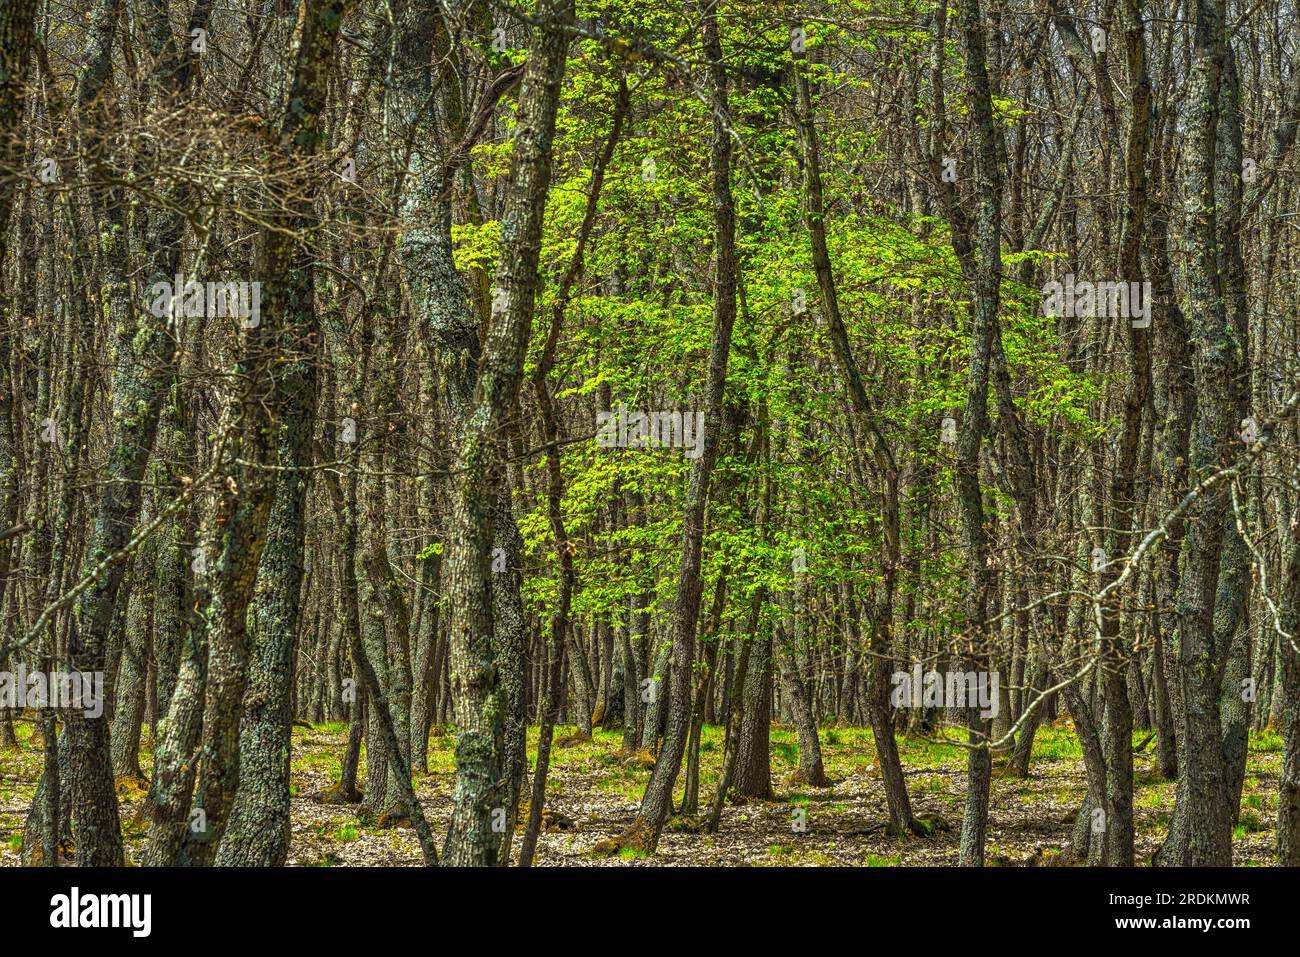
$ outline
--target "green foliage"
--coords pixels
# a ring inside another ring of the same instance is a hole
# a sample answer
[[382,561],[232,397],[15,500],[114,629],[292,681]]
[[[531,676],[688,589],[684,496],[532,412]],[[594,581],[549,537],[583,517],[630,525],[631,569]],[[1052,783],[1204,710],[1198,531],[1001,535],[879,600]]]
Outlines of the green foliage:
[[[725,567],[727,600],[717,631],[700,639],[732,641],[749,636],[749,602],[761,597],[756,631],[768,634],[793,588],[795,563],[804,563],[814,590],[848,584],[865,602],[881,583],[881,504],[852,477],[862,469],[863,427],[846,402],[843,378],[831,349],[805,225],[797,143],[787,112],[792,98],[788,23],[774,19],[759,27],[735,23],[729,48],[737,50],[732,110],[739,144],[734,181],[742,290],[727,378],[728,405],[741,422],[719,451],[705,545],[706,596]],[[625,625],[630,611],[645,611],[654,630],[671,607],[689,459],[676,449],[598,448],[595,413],[607,409],[692,411],[700,407],[712,316],[712,222],[706,170],[712,116],[698,97],[675,95],[670,71],[642,77],[635,120],[629,119],[607,171],[585,260],[585,276],[618,278],[575,284],[550,381],[556,399],[579,427],[559,451],[563,476],[562,510],[578,573],[571,615]],[[942,418],[962,405],[968,344],[966,289],[944,223],[874,203],[863,192],[861,173],[881,133],[828,112],[821,132],[829,241],[841,312],[894,454],[932,472],[931,488],[951,487],[953,456],[937,439]],[[572,260],[592,181],[592,160],[604,147],[617,95],[617,77],[594,60],[572,59],[556,136],[558,152],[542,247],[543,283],[526,372],[536,368],[558,282]],[[1005,279],[1004,343],[1018,407],[1029,420],[1084,442],[1102,428],[1091,417],[1101,386],[1065,364],[1054,321],[1041,315],[1036,292]],[[921,524],[904,528],[909,571],[896,585],[900,597],[919,597],[911,628],[948,629],[959,624],[960,551],[954,541],[936,549]],[[527,556],[523,594],[528,611],[548,623],[557,591],[556,556],[544,499],[521,503]],[[686,10],[673,4],[635,10],[598,3],[616,39],[621,26],[667,35],[684,30]],[[456,226],[456,263],[491,275],[499,253],[499,221]],[[880,39],[813,22],[807,44],[824,50],[823,65]],[[506,174],[508,145],[476,151],[487,181]],[[890,40],[923,49],[925,34],[883,25]],[[755,505],[765,486],[773,491],[767,527],[758,524]],[[863,81],[816,66],[823,87]],[[1010,100],[996,104],[1000,120],[1012,123],[1022,112]],[[1006,256],[1007,277],[1019,261],[1037,253]],[[526,467],[546,468],[541,456]]]

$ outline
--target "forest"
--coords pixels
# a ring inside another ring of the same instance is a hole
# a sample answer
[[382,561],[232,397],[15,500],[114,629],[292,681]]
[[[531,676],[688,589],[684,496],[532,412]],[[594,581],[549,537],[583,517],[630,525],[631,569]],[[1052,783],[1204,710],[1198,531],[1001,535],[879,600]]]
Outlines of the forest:
[[19,867],[1294,867],[1300,856],[1300,6],[1281,0],[0,0],[0,866]]

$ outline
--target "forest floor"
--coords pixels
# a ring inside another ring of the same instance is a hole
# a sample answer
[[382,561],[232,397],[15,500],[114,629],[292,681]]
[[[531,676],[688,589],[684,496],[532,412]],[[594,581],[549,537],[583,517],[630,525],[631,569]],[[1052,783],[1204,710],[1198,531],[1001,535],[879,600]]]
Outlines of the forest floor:
[[[539,865],[598,866],[651,864],[663,866],[900,866],[956,864],[965,782],[966,750],[948,741],[898,738],[914,814],[936,816],[942,823],[931,837],[898,839],[884,834],[885,800],[869,729],[823,727],[821,737],[826,775],[836,783],[826,789],[786,784],[799,759],[794,729],[775,725],[770,735],[774,800],[727,805],[717,834],[695,833],[679,819],[671,821],[653,858],[627,851],[613,858],[592,857],[592,846],[621,832],[635,814],[651,770],[628,763],[620,752],[621,730],[597,730],[592,740],[555,748],[547,788],[547,811],[559,814],[538,842]],[[348,731],[346,723],[294,729],[291,774],[292,866],[416,865],[421,861],[417,841],[410,827],[375,827],[360,806],[324,804],[317,795],[339,780]],[[995,762],[988,849],[989,863],[1011,865],[1048,861],[1068,843],[1075,813],[1086,786],[1081,751],[1067,719],[1038,732],[1030,779],[1005,777],[1001,761]],[[1252,734],[1240,820],[1234,831],[1234,858],[1238,865],[1271,865],[1282,742],[1276,733]],[[40,771],[41,753],[33,722],[18,721],[20,748],[0,752],[0,866],[19,864],[23,823]],[[1153,742],[1135,757],[1135,807],[1138,861],[1147,862],[1161,840],[1174,805],[1174,782],[1155,777]],[[454,737],[450,726],[436,726],[430,742],[429,774],[417,776],[417,792],[440,844],[450,815],[454,773]],[[119,788],[128,860],[137,862],[147,840],[146,796],[139,782],[122,781]],[[707,807],[720,772],[724,729],[706,725],[701,746],[700,801]],[[147,776],[152,762],[152,738],[146,726],[141,761]],[[530,766],[535,755],[536,728],[530,728]],[[574,733],[573,727],[561,727],[556,740]]]

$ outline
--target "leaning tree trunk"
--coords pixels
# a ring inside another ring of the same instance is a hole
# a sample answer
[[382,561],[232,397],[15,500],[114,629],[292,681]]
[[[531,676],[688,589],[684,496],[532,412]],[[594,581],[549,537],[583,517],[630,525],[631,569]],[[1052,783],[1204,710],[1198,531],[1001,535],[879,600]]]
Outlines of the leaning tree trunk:
[[[1216,147],[1222,106],[1235,111],[1236,102],[1220,100],[1225,61],[1225,0],[1197,0],[1194,49],[1187,99],[1189,105],[1184,204],[1188,225],[1186,244],[1186,313],[1194,354],[1194,377],[1198,401],[1188,457],[1194,475],[1207,475],[1225,464],[1235,445],[1241,416],[1240,398],[1248,384],[1239,336],[1232,323],[1219,279],[1221,253],[1217,230]],[[1184,736],[1179,742],[1179,783],[1174,822],[1157,862],[1198,866],[1229,866],[1232,859],[1232,830],[1228,804],[1228,773],[1223,753],[1219,695],[1231,642],[1215,631],[1215,612],[1225,528],[1231,518],[1226,493],[1220,485],[1198,496],[1187,511],[1187,526],[1177,600],[1179,674]]]
[[800,135],[804,153],[804,197],[814,268],[826,310],[833,348],[853,406],[865,422],[870,433],[875,466],[882,481],[881,510],[884,545],[883,582],[870,642],[874,655],[868,692],[873,738],[884,778],[892,829],[902,834],[912,829],[912,814],[888,710],[888,677],[883,669],[885,657],[892,654],[893,601],[901,551],[897,461],[882,430],[882,419],[863,383],[840,310],[839,299],[827,243],[819,141],[814,115],[809,78],[801,61],[796,64],[795,78]]
[[458,725],[456,749],[457,782],[444,856],[452,866],[493,866],[499,863],[509,801],[505,747],[506,709],[492,604],[493,520],[505,482],[507,420],[514,414],[532,318],[543,218],[551,172],[551,147],[568,42],[558,23],[572,14],[572,0],[548,0],[537,9],[542,20],[523,80],[502,231],[502,257],[498,265],[494,312],[487,336],[473,410],[466,423],[457,462],[460,477],[453,500],[447,564],[451,608],[449,630],[453,697]]
[[[965,613],[968,633],[965,656],[974,669],[988,671],[989,631],[987,619],[992,586],[992,576],[980,478],[980,451],[987,425],[987,402],[993,341],[997,331],[1001,268],[999,180],[989,80],[985,60],[985,46],[979,0],[960,0],[966,58],[967,97],[975,142],[974,174],[979,204],[973,241],[979,252],[972,265],[971,342],[964,413],[961,425],[954,478],[967,554]],[[966,715],[969,741],[966,803],[960,842],[961,866],[982,866],[984,861],[992,755],[987,747],[989,726],[977,705],[968,707]]]
[[252,659],[239,743],[240,778],[227,831],[215,857],[218,865],[281,866],[287,861],[290,831],[289,804],[292,662],[301,620],[307,494],[312,473],[319,331],[314,304],[314,273],[311,247],[300,245],[291,253],[295,259],[288,273],[287,298],[294,306],[285,312],[285,360],[281,376],[287,398],[278,427],[278,471],[267,526],[266,545],[262,553],[250,610]]
[[[263,296],[258,323],[246,331],[236,379],[246,390],[237,400],[239,412],[229,477],[222,482],[208,544],[216,562],[206,615],[209,644],[198,787],[193,806],[200,814],[186,839],[183,853],[190,864],[212,864],[225,831],[238,788],[240,772],[240,727],[248,681],[250,645],[247,622],[276,488],[267,467],[278,460],[278,430],[296,397],[288,391],[291,385],[311,385],[294,376],[292,366],[314,362],[319,337],[315,309],[311,249],[314,223],[314,185],[299,170],[315,156],[324,140],[321,119],[344,11],[344,0],[317,0],[304,6],[302,32],[287,108],[270,165],[274,179],[271,188],[284,191],[284,210],[263,234],[258,265]],[[283,547],[293,549],[293,522],[273,531],[290,539]]]

